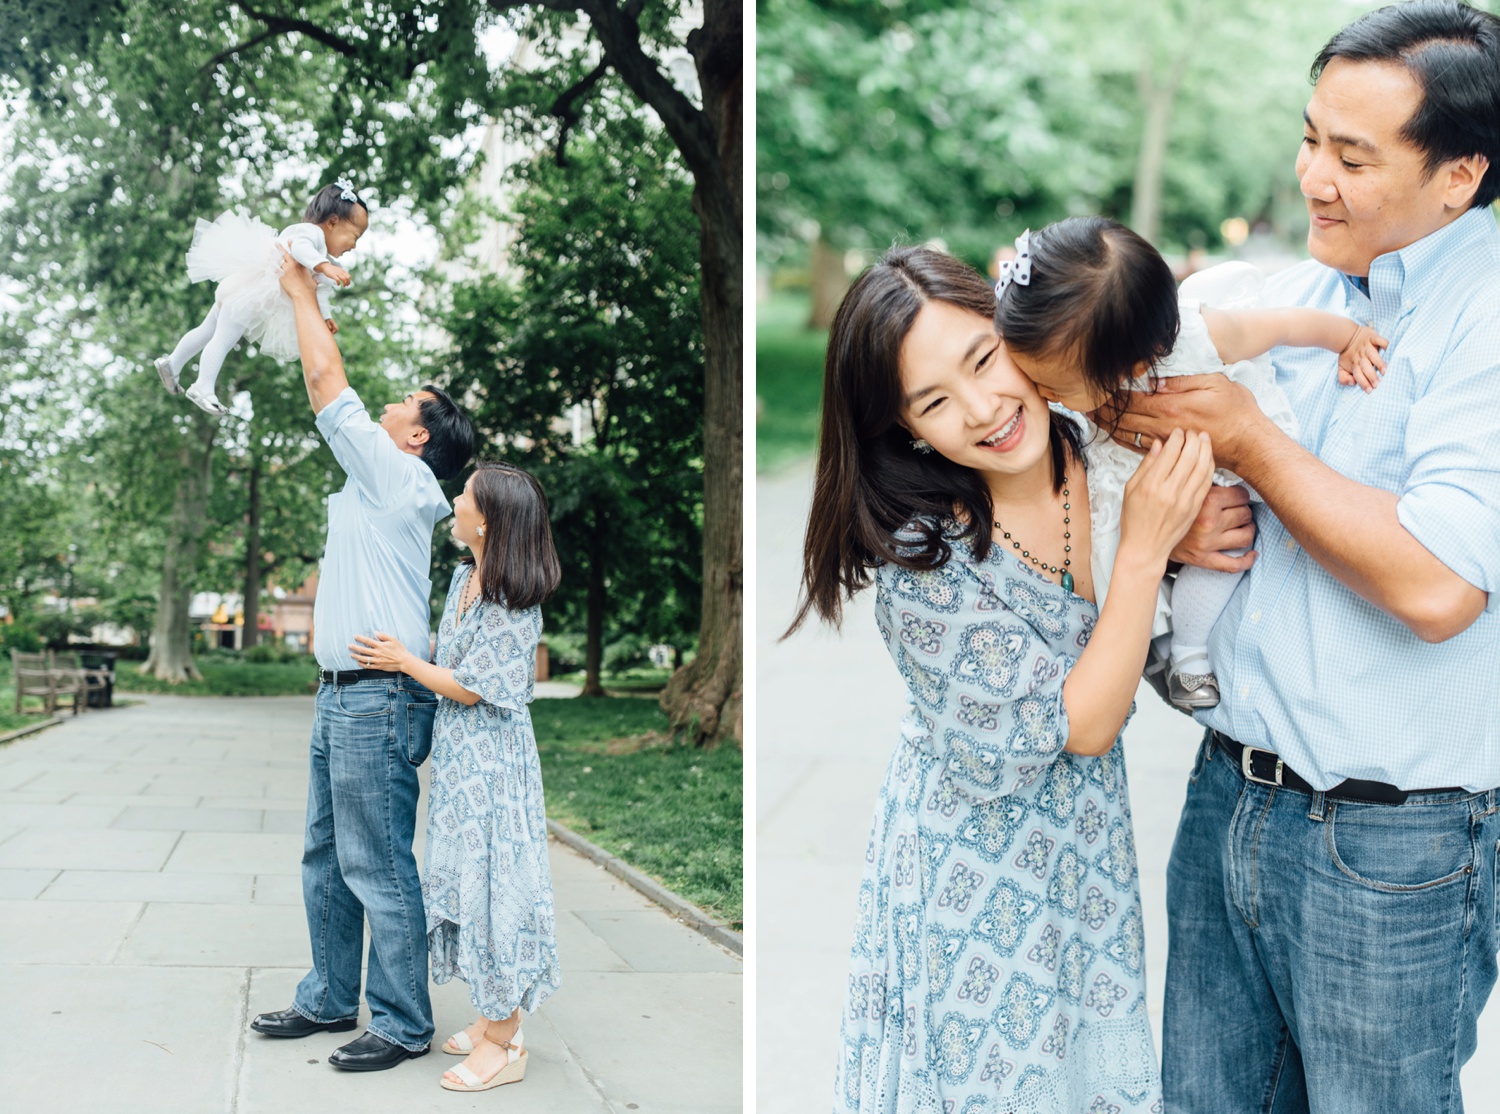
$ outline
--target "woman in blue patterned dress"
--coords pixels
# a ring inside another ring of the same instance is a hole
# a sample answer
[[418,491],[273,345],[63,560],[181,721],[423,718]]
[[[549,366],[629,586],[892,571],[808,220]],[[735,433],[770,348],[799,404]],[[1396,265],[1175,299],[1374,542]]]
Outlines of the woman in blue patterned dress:
[[1102,613],[1092,601],[1087,495],[1077,423],[1049,405],[1009,359],[993,325],[994,293],[977,272],[929,249],[897,249],[863,274],[841,304],[830,336],[816,483],[804,554],[804,599],[793,629],[812,611],[836,625],[847,596],[875,581],[878,627],[909,689],[910,706],[878,800],[861,886],[845,1009],[835,1110],[868,1114],[1108,1114],[1161,1110],[1159,1078],[1146,1011],[1141,911],[1130,814],[1119,740],[1146,657],[1159,580],[1209,487],[1213,459],[1206,437],[1179,432],[1150,451],[1126,489],[1120,546]]
[[456,975],[466,982],[480,1018],[444,1043],[443,1050],[467,1058],[441,1077],[443,1088],[476,1092],[523,1079],[527,1060],[521,1032],[522,1010],[533,1011],[560,985],[540,767],[528,706],[532,697],[535,653],[543,625],[539,605],[555,590],[560,578],[544,493],[533,476],[507,465],[481,462],[454,503],[453,536],[470,550],[455,571],[438,633],[435,664],[422,661],[381,633],[351,648],[363,667],[406,672],[442,696],[434,727],[423,889],[432,977],[440,985]]

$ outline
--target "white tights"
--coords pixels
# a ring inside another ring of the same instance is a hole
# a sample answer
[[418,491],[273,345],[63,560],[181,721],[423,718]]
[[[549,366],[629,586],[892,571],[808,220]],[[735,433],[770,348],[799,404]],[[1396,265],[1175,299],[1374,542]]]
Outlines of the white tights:
[[199,392],[214,396],[217,381],[223,362],[246,332],[245,325],[221,317],[217,302],[200,325],[191,330],[182,337],[169,357],[173,375],[180,377],[182,369],[195,354],[202,352],[199,364],[199,372],[195,385]]
[[[1170,661],[1173,672],[1213,673],[1208,652],[1207,643],[1214,624],[1228,602],[1243,573],[1214,571],[1192,566],[1184,566],[1177,576],[1171,595],[1172,623]],[[1236,557],[1246,551],[1228,551]]]

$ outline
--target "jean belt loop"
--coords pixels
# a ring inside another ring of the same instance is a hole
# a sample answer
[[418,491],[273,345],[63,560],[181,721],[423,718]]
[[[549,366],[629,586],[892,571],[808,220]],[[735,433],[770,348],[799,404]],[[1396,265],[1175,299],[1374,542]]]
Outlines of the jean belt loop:
[[1325,793],[1317,790],[1312,796],[1307,819],[1317,822],[1324,822],[1327,810],[1327,799]]

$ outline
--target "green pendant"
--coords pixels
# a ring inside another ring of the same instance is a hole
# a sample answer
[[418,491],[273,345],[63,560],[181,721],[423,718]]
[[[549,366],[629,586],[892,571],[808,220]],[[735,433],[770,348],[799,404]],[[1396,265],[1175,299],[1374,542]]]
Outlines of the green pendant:
[[1064,590],[1070,592],[1074,591],[1074,578],[1070,572],[1064,571],[1061,578],[1061,585]]

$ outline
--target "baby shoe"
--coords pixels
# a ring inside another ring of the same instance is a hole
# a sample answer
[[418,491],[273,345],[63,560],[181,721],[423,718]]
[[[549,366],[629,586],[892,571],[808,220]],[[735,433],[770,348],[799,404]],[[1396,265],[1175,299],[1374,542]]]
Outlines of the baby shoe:
[[1220,696],[1217,678],[1213,673],[1190,673],[1170,671],[1167,679],[1168,697],[1173,705],[1184,710],[1215,707],[1219,702]]
[[172,370],[170,357],[164,356],[154,361],[154,365],[165,388],[171,394],[182,393],[177,374]]
[[226,415],[228,411],[217,399],[212,392],[200,390],[199,386],[195,383],[185,391],[186,397],[201,409],[208,413],[218,416]]

